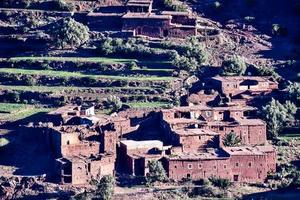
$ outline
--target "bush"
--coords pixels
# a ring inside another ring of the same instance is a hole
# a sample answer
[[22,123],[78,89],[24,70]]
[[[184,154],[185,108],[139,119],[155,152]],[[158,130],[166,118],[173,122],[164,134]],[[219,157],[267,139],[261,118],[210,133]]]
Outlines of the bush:
[[289,99],[294,102],[300,102],[300,83],[295,82],[293,83],[287,87],[287,91],[289,96]]
[[60,47],[63,49],[69,47],[73,48],[78,47],[85,43],[89,40],[89,31],[88,27],[78,22],[71,18],[65,18],[60,20],[59,20],[52,29],[51,29],[49,34],[51,35],[54,40],[55,45]]
[[272,24],[272,34],[278,36],[285,36],[289,33],[288,32],[287,28],[280,26],[282,25],[276,24]]
[[96,193],[97,197],[97,199],[106,200],[111,200],[113,196],[114,192],[114,190],[115,182],[114,177],[110,176],[111,175],[106,175],[101,178],[99,182],[98,182],[94,180],[95,183],[97,187]]
[[239,146],[241,143],[241,138],[238,136],[232,131],[231,132],[225,135],[223,139],[223,145],[226,146],[230,147]]
[[273,139],[277,138],[278,134],[287,123],[288,122],[294,120],[294,116],[297,110],[297,108],[294,104],[289,101],[285,102],[285,104],[281,104],[279,101],[272,99],[272,101],[262,108],[262,114],[264,118],[264,119],[267,123],[268,139]]
[[241,57],[237,55],[235,55],[230,58],[222,62],[222,74],[226,76],[239,76],[244,74],[246,70],[247,66],[245,61],[244,58]]
[[163,167],[161,162],[159,161],[153,160],[148,163],[149,171],[149,172],[146,176],[146,184],[149,186],[158,181],[158,182],[162,182],[167,180],[167,176],[165,171]]
[[275,80],[279,80],[281,78],[279,74],[276,72],[275,71],[273,67],[266,67],[260,66],[262,67],[256,67],[256,71],[258,76],[270,76],[274,78]]
[[122,103],[119,97],[111,95],[106,99],[106,100],[104,104],[105,104],[105,107],[111,109],[113,113],[114,112],[118,110],[122,107]]
[[68,3],[63,0],[54,0],[53,3],[54,3],[54,7],[59,10],[62,11],[71,11],[71,12],[76,10],[76,8],[74,4],[68,2]]
[[214,177],[210,177],[209,180],[212,184],[213,185],[222,189],[224,189],[224,190],[229,188],[232,184],[229,179],[225,179],[218,177],[212,176]]
[[179,1],[175,0],[165,0],[163,1],[164,7],[164,9],[173,11],[177,11],[182,12],[187,11],[187,7]]

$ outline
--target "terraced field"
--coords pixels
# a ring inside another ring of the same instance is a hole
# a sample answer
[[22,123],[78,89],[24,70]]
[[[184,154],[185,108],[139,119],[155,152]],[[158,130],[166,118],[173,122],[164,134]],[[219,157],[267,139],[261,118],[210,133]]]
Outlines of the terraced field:
[[15,121],[19,120],[24,119],[33,115],[35,115],[41,113],[49,112],[51,109],[49,108],[37,107],[33,105],[20,104],[14,103],[0,103],[0,121]]
[[[13,64],[8,66],[3,64],[0,68],[0,73],[2,77],[9,77],[0,83],[0,91],[15,91],[19,93],[34,96],[38,94],[54,99],[58,99],[64,97],[68,102],[72,102],[79,98],[85,101],[103,100],[110,95],[114,95],[120,97],[122,101],[131,107],[160,107],[165,106],[172,102],[174,89],[180,89],[173,84],[181,80],[172,76],[174,69],[169,61],[157,61],[116,58],[102,57],[42,57],[15,57],[8,59],[3,59]],[[97,68],[97,63],[114,65],[124,64],[128,65],[136,63],[130,70],[111,73],[109,71],[103,72],[103,70],[96,70],[89,71],[88,67],[84,68],[85,64],[92,64],[92,67]],[[35,63],[44,62],[48,64],[54,62],[61,62],[63,66],[59,69],[35,69]],[[80,69],[64,69],[64,62],[70,62],[76,65],[83,65]],[[32,83],[23,82],[27,79],[31,80]],[[17,66],[18,61],[22,63]],[[33,100],[39,100],[32,97]]]

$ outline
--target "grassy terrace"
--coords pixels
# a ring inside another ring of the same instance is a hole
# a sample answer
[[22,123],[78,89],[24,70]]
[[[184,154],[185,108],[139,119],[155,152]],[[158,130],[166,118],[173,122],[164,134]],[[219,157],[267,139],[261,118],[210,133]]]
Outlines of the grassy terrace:
[[123,76],[103,75],[94,75],[86,74],[78,72],[57,71],[49,70],[29,70],[25,69],[5,68],[0,68],[0,73],[22,74],[25,75],[42,75],[47,76],[68,77],[85,77],[103,79],[121,80],[128,81],[171,81],[175,79],[174,77],[166,76],[159,76],[161,77],[155,76]]
[[39,113],[49,112],[52,109],[46,108],[44,108],[36,107],[32,105],[21,104],[11,103],[0,103],[0,120],[11,121],[15,121],[23,119]]
[[96,88],[90,87],[77,87],[53,86],[18,86],[4,85],[0,85],[0,90],[13,90],[24,91],[43,92],[60,92],[64,90],[78,90],[93,89],[97,89],[116,90],[121,89],[134,90],[138,89],[143,90],[149,90],[153,89],[150,87],[94,87]]
[[135,59],[129,59],[117,58],[99,57],[14,57],[9,59],[11,61],[22,61],[26,60],[37,61],[54,61],[73,62],[83,62],[102,63],[107,64],[124,63],[137,62],[137,60]]
[[165,106],[166,106],[169,104],[165,102],[131,102],[133,103],[128,103],[126,104],[133,108],[159,108]]

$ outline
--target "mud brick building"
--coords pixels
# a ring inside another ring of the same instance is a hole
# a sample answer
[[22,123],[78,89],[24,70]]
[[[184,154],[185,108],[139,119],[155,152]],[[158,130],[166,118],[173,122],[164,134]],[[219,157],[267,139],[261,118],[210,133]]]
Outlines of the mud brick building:
[[246,91],[250,91],[254,93],[268,93],[273,91],[274,90],[278,89],[278,84],[275,80],[270,77],[266,77],[246,76],[218,76],[210,78],[206,82],[204,87],[209,88],[217,90],[221,93],[226,95],[227,96],[232,97],[236,95],[240,94]]
[[149,171],[148,167],[148,163],[152,160],[160,160],[163,156],[165,153],[166,147],[164,147],[162,142],[158,140],[137,141],[131,140],[122,140],[120,143],[120,155],[123,165],[126,163],[124,169],[128,174],[139,176],[145,176]]
[[[254,182],[263,181],[266,177],[268,172],[276,170],[271,166],[267,165],[269,157],[268,154],[256,147],[227,147],[225,148],[207,149],[203,151],[191,153],[192,152],[186,152],[178,153],[166,158],[167,164],[168,177],[175,180],[180,180],[184,178],[190,178],[194,180],[205,179],[214,176],[225,178],[235,182]],[[276,157],[272,157],[274,160]],[[273,152],[275,152],[273,148]]]
[[202,149],[211,147],[218,146],[220,141],[219,134],[215,132],[209,130],[201,129],[178,129],[167,133],[168,141],[170,141],[172,145],[176,146],[181,147],[183,152],[192,152],[196,151],[196,152]]
[[131,30],[134,35],[142,35],[152,37],[175,37],[184,38],[190,36],[197,36],[197,22],[196,18],[191,17],[188,13],[182,12],[162,12],[161,14],[157,14],[151,13],[152,14],[144,13],[128,13],[122,16],[123,24],[122,30],[126,31]]
[[115,31],[120,31],[126,35],[137,36],[144,36],[160,38],[167,37],[171,37],[184,38],[190,36],[196,36],[198,33],[197,18],[193,16],[188,12],[162,11],[163,12],[152,11],[153,0],[128,0],[124,6],[124,9],[119,8],[115,8],[110,11],[96,12],[87,14],[87,21],[89,26],[91,30],[102,31],[107,29]]
[[114,171],[114,166],[115,156],[108,154],[99,154],[99,155],[91,157],[78,156],[70,157],[64,157],[57,159],[55,165],[58,177],[59,177],[59,182],[63,184],[68,184],[70,183],[76,185],[84,184],[88,184],[93,178],[97,178],[104,175],[113,175]]

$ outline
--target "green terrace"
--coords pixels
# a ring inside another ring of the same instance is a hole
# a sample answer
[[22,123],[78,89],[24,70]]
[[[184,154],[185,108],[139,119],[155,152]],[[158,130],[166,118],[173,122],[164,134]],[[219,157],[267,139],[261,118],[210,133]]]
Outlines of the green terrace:
[[164,107],[169,105],[169,103],[165,102],[161,102],[157,101],[159,102],[135,102],[125,103],[129,106],[133,108],[159,108]]
[[57,77],[76,77],[80,78],[85,77],[97,79],[109,79],[113,80],[134,81],[171,81],[176,79],[176,78],[168,76],[128,76],[108,75],[98,75],[86,74],[79,72],[58,71],[50,70],[31,70],[25,69],[5,68],[0,68],[0,73],[18,74],[25,75],[39,75]]
[[[175,68],[172,66],[170,61],[166,61],[146,60],[141,60],[133,59],[121,58],[101,57],[48,57],[44,56],[46,57],[13,57],[8,59],[8,61],[16,62],[21,61],[30,61],[34,62],[43,61],[50,61],[48,62],[55,61],[65,62],[84,63],[92,63],[113,64],[119,64],[117,63],[129,64],[134,62],[138,64],[140,66],[145,66],[141,68],[143,69],[147,69],[152,70],[150,69],[163,70],[171,70]],[[0,58],[0,60],[4,61],[6,59]]]
[[0,120],[7,121],[15,121],[23,119],[31,116],[34,115],[51,111],[52,109],[49,108],[37,107],[33,105],[22,104],[14,103],[0,103]]
[[127,87],[129,86],[121,87],[92,87],[94,88],[88,87],[75,87],[69,86],[71,87],[59,86],[22,86],[16,85],[18,86],[4,85],[0,85],[0,90],[10,90],[23,91],[42,92],[57,92],[78,90],[98,89],[112,90],[151,90],[154,88],[148,87]]
[[126,63],[137,62],[137,60],[135,59],[129,59],[117,58],[99,57],[12,57],[14,58],[10,58],[9,61],[27,61],[25,60],[32,61],[52,61],[71,62],[82,62],[101,63],[107,64]]

